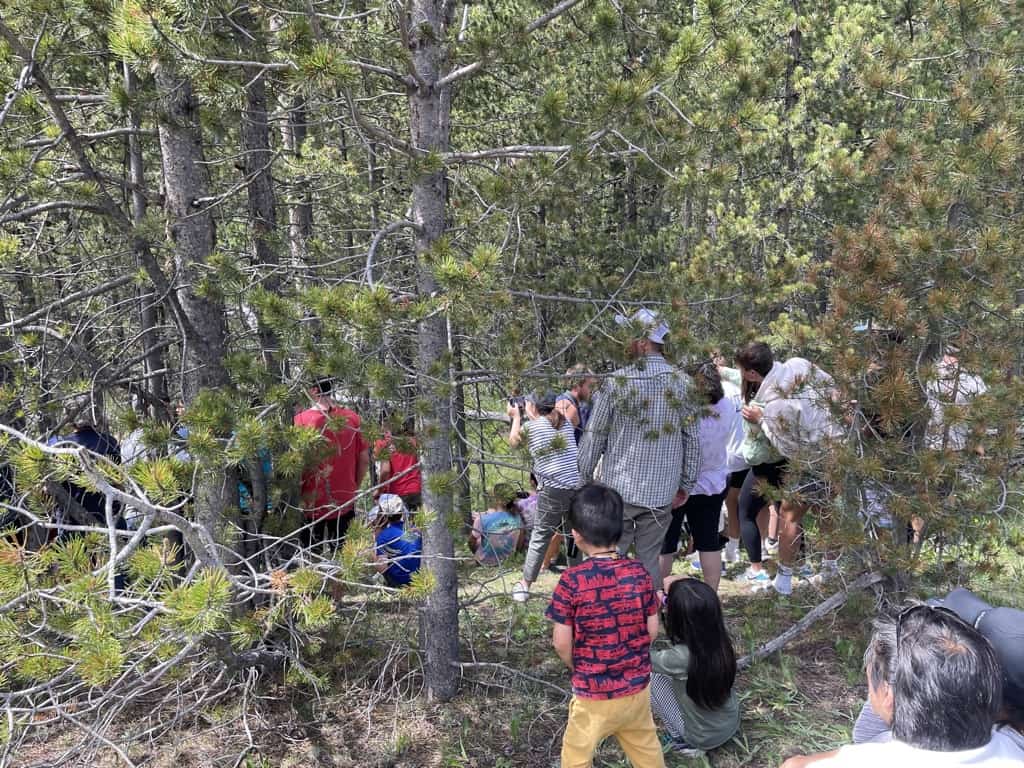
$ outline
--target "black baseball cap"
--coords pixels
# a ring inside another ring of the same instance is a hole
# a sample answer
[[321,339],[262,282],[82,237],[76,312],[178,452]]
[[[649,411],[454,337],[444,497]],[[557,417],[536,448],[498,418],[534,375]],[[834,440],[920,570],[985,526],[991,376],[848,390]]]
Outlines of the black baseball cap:
[[539,413],[544,414],[549,413],[555,409],[558,397],[558,394],[553,391],[548,391],[544,393],[536,395],[533,399]]

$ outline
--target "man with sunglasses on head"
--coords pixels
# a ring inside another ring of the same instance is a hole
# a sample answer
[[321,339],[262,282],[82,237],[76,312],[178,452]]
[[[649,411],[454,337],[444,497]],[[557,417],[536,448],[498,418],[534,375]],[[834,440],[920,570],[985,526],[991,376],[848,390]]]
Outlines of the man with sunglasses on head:
[[[976,629],[988,641],[994,652],[1003,674],[1002,708],[996,718],[996,728],[1018,745],[1024,758],[1024,611],[1007,607],[995,607],[979,598],[967,589],[957,588],[944,599],[931,600],[928,604],[949,610]],[[891,740],[891,727],[873,710],[869,701],[864,706],[854,726],[853,739],[854,744]]]
[[[1001,724],[1001,718],[1013,717],[1014,699],[1004,700],[1004,687],[1014,697],[1014,680],[1004,672],[993,646],[981,632],[947,607],[918,604],[905,609],[894,619],[886,616],[875,621],[874,633],[865,654],[869,707],[887,730],[876,730],[873,741],[856,743],[857,735],[867,735],[866,723],[857,722],[854,744],[828,753],[791,757],[782,768],[799,768],[818,762],[817,768],[844,768],[867,765],[873,768],[942,768],[946,766],[986,766],[990,768],[1020,768],[1024,755],[1014,723]],[[954,605],[960,605],[954,592]]]

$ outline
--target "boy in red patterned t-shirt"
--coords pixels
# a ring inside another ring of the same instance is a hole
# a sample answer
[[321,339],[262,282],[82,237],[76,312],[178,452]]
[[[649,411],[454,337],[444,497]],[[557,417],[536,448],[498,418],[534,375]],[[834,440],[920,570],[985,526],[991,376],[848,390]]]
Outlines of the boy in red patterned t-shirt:
[[554,622],[553,645],[559,656],[572,671],[573,696],[562,747],[561,768],[590,768],[597,745],[606,737],[614,735],[635,768],[664,768],[664,760],[651,712],[649,684],[650,676],[650,645],[658,632],[658,601],[648,572],[640,561],[619,556],[617,548],[623,529],[623,501],[616,491],[592,482],[578,491],[570,508],[573,540],[588,559],[563,573],[545,615]]

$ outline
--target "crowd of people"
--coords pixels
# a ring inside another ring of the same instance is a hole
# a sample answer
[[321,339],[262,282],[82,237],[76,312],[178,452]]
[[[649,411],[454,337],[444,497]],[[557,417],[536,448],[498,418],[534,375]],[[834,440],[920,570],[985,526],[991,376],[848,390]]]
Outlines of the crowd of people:
[[[527,444],[538,489],[522,576],[511,593],[514,600],[527,601],[545,555],[558,531],[569,532],[579,554],[560,578],[548,608],[555,651],[572,672],[573,696],[562,747],[561,766],[589,766],[598,743],[614,734],[634,766],[663,766],[663,743],[687,755],[713,749],[731,739],[739,727],[735,656],[716,593],[725,560],[737,561],[740,539],[750,564],[739,579],[755,590],[790,595],[795,581],[820,582],[838,574],[838,552],[825,551],[816,572],[804,556],[803,521],[807,512],[828,502],[832,494],[820,462],[830,444],[845,435],[843,408],[831,376],[806,359],[776,360],[768,344],[753,341],[737,350],[734,368],[721,358],[680,371],[665,360],[662,347],[670,329],[655,313],[643,310],[618,322],[641,330],[630,347],[634,363],[609,375],[600,389],[587,371],[572,372],[585,381],[590,409],[583,424],[571,423],[550,391],[508,406],[511,445]],[[959,617],[946,608],[913,605],[894,622],[880,618],[866,658],[870,696],[854,738],[874,743],[790,760],[788,768],[820,760],[850,765],[868,760],[943,765],[1005,765],[1023,762],[1024,612],[987,607]],[[939,367],[940,377],[928,387],[928,448],[965,450],[966,429],[944,423],[943,404],[961,404],[985,390],[979,377],[966,377],[966,390],[949,385],[959,364],[950,349]],[[703,581],[671,575],[684,526],[698,555]],[[765,543],[776,538],[777,566],[773,579],[764,567]],[[901,640],[899,621],[914,615],[913,629]],[[922,693],[912,683],[915,669],[929,688]],[[663,615],[668,641],[659,640],[659,613]],[[664,728],[660,742],[654,717]]]
[[[820,461],[830,443],[844,438],[843,407],[830,374],[804,358],[778,359],[763,341],[744,344],[729,361],[721,357],[679,369],[663,356],[669,327],[656,313],[643,309],[616,322],[635,331],[629,365],[600,378],[579,364],[566,372],[566,388],[508,401],[509,445],[528,451],[531,463],[529,493],[502,482],[489,489],[486,509],[473,515],[466,543],[479,566],[498,566],[522,552],[522,572],[510,595],[515,602],[527,602],[541,572],[549,567],[561,574],[547,610],[555,650],[571,671],[573,695],[563,743],[561,767],[588,766],[600,741],[614,734],[634,766],[662,766],[665,745],[686,755],[715,749],[735,736],[741,722],[736,691],[737,662],[717,593],[726,562],[739,562],[741,547],[750,565],[737,578],[753,590],[789,595],[798,583],[823,581],[838,573],[838,552],[825,551],[816,570],[805,555],[802,524],[808,512],[829,502],[832,493]],[[792,757],[785,768],[801,768],[812,761],[846,766],[865,762],[996,766],[1024,760],[1024,612],[988,606],[960,589],[939,605],[913,605],[894,618],[879,617],[865,659],[869,699],[854,731],[854,745],[828,754]],[[322,453],[301,478],[302,539],[307,548],[332,547],[344,542],[372,466],[374,504],[365,517],[373,535],[372,570],[384,587],[401,590],[413,582],[422,562],[422,541],[416,521],[424,498],[416,437],[411,420],[371,444],[366,440],[359,415],[333,400],[330,380],[321,380],[311,390],[310,405],[295,415],[293,424],[323,436]],[[960,373],[955,348],[949,348],[928,391],[927,448],[961,451],[969,446],[965,428],[946,423],[944,407],[963,405],[986,390],[981,378]],[[121,445],[80,413],[71,432],[51,444],[70,443],[126,464],[146,456],[136,433]],[[67,508],[100,523],[112,514],[102,494],[66,483]],[[672,575],[676,557],[691,547],[702,580]],[[262,495],[249,477],[239,485],[240,502],[248,511]],[[273,470],[269,455],[260,455],[256,470],[265,482]],[[186,460],[184,428],[178,428],[175,451]],[[775,575],[765,567],[766,555],[775,555]],[[914,520],[912,535],[921,536],[922,522]]]
[[[575,489],[594,477],[622,495],[627,523],[620,551],[634,550],[656,585],[670,573],[686,528],[705,581],[716,591],[725,561],[737,562],[741,537],[750,565],[740,578],[754,589],[791,594],[795,577],[817,582],[837,572],[837,559],[827,553],[817,574],[806,561],[799,567],[804,516],[813,503],[829,496],[811,457],[823,454],[820,447],[843,434],[832,400],[834,387],[829,375],[802,357],[777,362],[768,344],[753,342],[738,350],[733,368],[721,358],[679,370],[664,358],[663,347],[670,328],[654,313],[645,309],[619,322],[640,330],[630,349],[634,363],[607,376],[599,389],[595,376],[577,367],[568,373],[572,389],[561,395],[550,392],[508,406],[510,445],[527,444],[538,485],[537,504],[521,580],[512,592],[514,600],[525,601],[552,539],[566,528],[566,514]],[[778,551],[778,568],[773,580],[763,566],[766,547]],[[784,495],[784,485],[797,492]]]

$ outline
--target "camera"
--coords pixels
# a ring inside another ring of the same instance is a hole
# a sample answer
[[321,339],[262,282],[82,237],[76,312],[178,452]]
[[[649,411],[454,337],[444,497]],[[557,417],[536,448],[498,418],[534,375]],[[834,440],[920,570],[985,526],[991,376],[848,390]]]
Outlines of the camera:
[[509,405],[517,408],[520,412],[521,415],[525,412],[526,396],[513,396],[508,399]]

